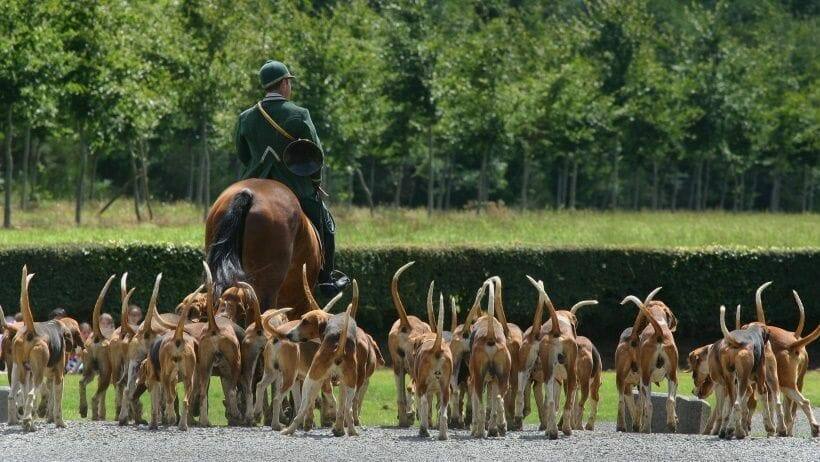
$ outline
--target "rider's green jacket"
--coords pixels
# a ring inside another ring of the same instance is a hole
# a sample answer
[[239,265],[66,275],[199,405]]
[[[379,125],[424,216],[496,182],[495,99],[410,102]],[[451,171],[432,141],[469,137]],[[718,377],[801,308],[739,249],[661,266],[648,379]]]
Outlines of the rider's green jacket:
[[[253,178],[264,178],[278,180],[289,186],[303,204],[303,208],[308,209],[313,205],[304,204],[305,200],[318,201],[316,188],[321,177],[321,171],[314,177],[299,177],[290,172],[279,158],[290,141],[270,124],[259,111],[258,106],[254,105],[240,114],[236,127],[236,145],[239,158],[244,165],[240,179]],[[294,104],[276,92],[269,92],[261,102],[262,109],[282,128],[295,139],[309,139],[321,148],[321,144],[308,110]],[[310,215],[313,210],[304,210]]]

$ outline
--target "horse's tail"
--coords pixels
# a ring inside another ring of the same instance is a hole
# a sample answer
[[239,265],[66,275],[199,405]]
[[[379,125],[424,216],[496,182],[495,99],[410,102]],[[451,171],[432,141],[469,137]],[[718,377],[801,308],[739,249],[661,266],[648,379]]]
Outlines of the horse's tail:
[[239,282],[248,282],[247,276],[242,268],[241,259],[245,221],[247,214],[253,203],[253,193],[250,189],[246,188],[238,192],[233,198],[229,207],[218,224],[215,236],[208,250],[207,261],[208,265],[214,272],[214,294],[216,298],[220,297],[223,291]]

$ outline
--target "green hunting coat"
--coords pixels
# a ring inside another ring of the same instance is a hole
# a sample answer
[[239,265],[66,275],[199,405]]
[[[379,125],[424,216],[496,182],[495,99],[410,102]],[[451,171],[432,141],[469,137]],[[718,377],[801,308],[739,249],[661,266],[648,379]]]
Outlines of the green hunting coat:
[[[280,157],[289,141],[268,123],[255,105],[240,114],[236,127],[236,145],[239,158],[244,165],[240,179],[255,178],[262,178],[278,180],[290,187],[302,203],[307,199],[318,200],[315,184],[320,181],[321,172],[310,178],[296,176],[286,168]],[[275,122],[294,138],[312,140],[321,150],[321,144],[308,110],[296,105],[277,93],[272,92],[267,94],[261,102],[262,107]]]

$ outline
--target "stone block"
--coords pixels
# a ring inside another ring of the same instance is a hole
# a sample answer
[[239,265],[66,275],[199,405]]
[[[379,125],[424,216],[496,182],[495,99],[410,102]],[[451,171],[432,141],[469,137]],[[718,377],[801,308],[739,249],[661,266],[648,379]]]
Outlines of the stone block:
[[[678,418],[677,433],[686,434],[698,434],[705,426],[711,412],[710,405],[704,400],[699,399],[695,397],[678,395],[676,398],[676,411]],[[666,409],[666,401],[667,397],[666,393],[654,392],[651,395],[653,410],[651,429],[653,433],[669,433],[670,431],[667,426],[666,421],[667,416]],[[631,430],[632,426],[629,413],[627,411],[626,418],[627,428]],[[632,391],[637,405],[638,399],[638,391]]]

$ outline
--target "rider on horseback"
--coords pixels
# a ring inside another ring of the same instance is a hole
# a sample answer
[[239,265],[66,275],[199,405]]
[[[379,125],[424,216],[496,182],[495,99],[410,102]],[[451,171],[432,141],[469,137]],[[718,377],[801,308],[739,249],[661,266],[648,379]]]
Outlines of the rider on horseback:
[[[322,148],[314,125],[307,109],[300,107],[289,101],[292,89],[291,81],[294,77],[283,63],[278,61],[267,61],[260,70],[260,81],[267,94],[260,102],[240,114],[236,130],[236,140],[238,155],[244,166],[241,179],[254,178],[273,179],[287,185],[298,198],[303,211],[319,232],[324,252],[324,265],[319,274],[319,287],[324,296],[331,297],[349,285],[349,277],[334,269],[335,237],[335,222],[322,199],[321,178],[321,168]],[[319,158],[318,162],[295,166],[285,161],[291,146],[299,143],[315,151],[313,159]],[[307,164],[316,167],[304,169]]]

